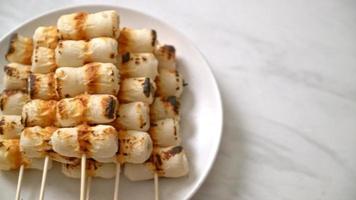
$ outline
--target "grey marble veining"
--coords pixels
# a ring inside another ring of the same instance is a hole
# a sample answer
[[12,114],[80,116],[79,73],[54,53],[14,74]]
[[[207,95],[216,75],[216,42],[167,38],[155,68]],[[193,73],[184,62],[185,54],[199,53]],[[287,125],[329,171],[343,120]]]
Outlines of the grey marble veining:
[[[286,200],[352,200],[356,199],[356,31],[356,0],[342,0],[286,1],[280,0],[268,1],[264,0],[238,1],[218,0],[200,1],[128,1],[107,1],[107,2],[136,9],[162,19],[180,30],[194,42],[207,58],[211,65],[220,87],[224,105],[224,133],[220,150],[215,164],[206,181],[193,199]],[[1,1],[0,12],[1,36],[25,20],[45,11],[67,4],[83,3],[89,1],[50,1],[26,1],[26,6],[21,5],[19,0]]]

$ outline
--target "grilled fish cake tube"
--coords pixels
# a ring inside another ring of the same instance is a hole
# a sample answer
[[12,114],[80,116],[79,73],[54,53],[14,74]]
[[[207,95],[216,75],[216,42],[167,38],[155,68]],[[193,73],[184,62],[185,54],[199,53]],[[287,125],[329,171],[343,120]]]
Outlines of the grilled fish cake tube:
[[35,127],[30,127],[26,128],[21,132],[20,143],[20,150],[26,157],[31,158],[43,158],[48,155],[51,159],[58,162],[63,163],[71,164],[80,163],[80,160],[77,158],[64,157],[53,151],[50,139],[52,135],[57,129],[56,127],[47,127],[43,128],[38,126],[33,126]]
[[53,100],[46,101],[44,100],[37,99],[29,101],[27,104],[26,103],[23,107],[22,116],[22,121],[24,125],[24,126],[28,127],[33,126],[38,126],[45,127],[54,125],[56,122],[56,104],[57,102]]
[[154,54],[156,57],[158,61],[158,68],[161,69],[176,70],[176,51],[174,46],[170,45],[161,45],[156,47]]
[[170,96],[174,96],[178,98],[180,97],[183,91],[184,83],[184,81],[182,75],[176,70],[172,70],[163,69],[159,70],[159,75],[157,79],[156,78],[157,92],[158,95],[166,98]]
[[40,73],[44,74],[47,73],[54,72],[57,67],[55,60],[55,54],[54,50],[46,47],[36,47],[33,52],[32,60],[31,71],[33,73]]
[[144,131],[148,131],[150,125],[149,110],[149,106],[146,104],[142,102],[131,102],[133,103],[121,104],[119,107],[117,115],[118,116],[114,123],[115,127],[118,129],[133,130]]
[[115,65],[108,63],[90,63],[78,68],[64,67],[58,68],[55,73],[56,84],[56,88],[58,95],[62,98],[69,97],[73,97],[83,93],[94,94],[109,94],[116,95],[119,90],[119,72]]
[[120,146],[118,154],[116,157],[109,158],[105,158],[95,159],[98,161],[104,163],[112,162],[127,163],[143,163],[147,160],[148,160],[152,152],[153,146],[152,141],[148,133],[140,131],[137,131],[129,130],[127,131],[120,131],[119,134],[119,146]]
[[124,166],[124,175],[131,181],[140,181],[153,179],[154,175],[155,167],[153,163],[149,162],[144,162],[146,163],[138,164],[126,163]]
[[85,64],[86,56],[87,42],[83,40],[77,40],[79,41],[73,40],[64,40],[59,42],[59,44],[55,50],[56,60],[56,64],[61,67],[79,67]]
[[120,54],[123,54],[128,52],[133,53],[153,53],[157,42],[157,34],[155,30],[149,29],[136,29],[128,28],[124,27],[120,32],[120,35],[118,40],[119,42],[119,50]]
[[63,99],[58,102],[56,106],[56,116],[58,123],[59,127],[66,127],[75,126],[80,124],[84,122],[91,124],[95,124],[106,123],[112,122],[116,117],[116,111],[118,106],[118,102],[115,96],[102,94],[103,95],[81,95],[73,98],[69,98]]
[[29,65],[25,65],[17,63],[8,63],[4,68],[4,79],[3,77],[4,88],[8,90],[17,90],[15,89],[22,90],[27,90],[27,86],[28,80],[27,80],[30,74],[30,70],[31,66]]
[[45,47],[51,49],[55,49],[57,45],[59,38],[58,31],[56,27],[54,26],[40,26],[34,31],[33,38],[33,43],[35,47]]
[[115,96],[102,94],[104,95],[82,95],[72,98],[66,98],[59,101],[35,99],[25,104],[22,113],[22,119],[25,126],[40,126],[44,127],[54,125],[61,127],[66,127],[75,126],[83,123],[96,124],[112,122],[116,117],[116,113],[118,102]]
[[55,49],[58,43],[59,37],[57,28],[54,26],[39,26],[35,31],[33,37],[34,48],[32,58],[32,64],[31,71],[34,73],[45,73],[54,72],[57,67],[55,60],[55,53],[54,49]]
[[64,15],[59,18],[57,22],[57,27],[59,31],[60,38],[66,40],[85,40],[97,37],[109,37],[116,38],[119,34],[118,29],[119,31],[119,17],[116,11],[110,10],[89,14],[85,12],[80,12]]
[[29,101],[30,101],[30,96],[25,92],[21,90],[4,90],[0,95],[0,108],[2,112],[2,114],[7,115],[21,115],[23,106]]
[[50,137],[57,128],[53,127],[47,127],[43,128],[39,126],[33,126],[35,127],[30,127],[26,128],[21,132],[20,143],[20,151],[24,153],[27,157],[32,158],[43,158],[48,154],[46,153],[52,149],[52,148],[50,144],[49,145]]
[[120,131],[119,133],[120,147],[119,158],[119,162],[134,163],[142,163],[146,161],[150,156],[151,155],[153,146],[152,141],[148,133],[145,132],[129,130],[130,131]]
[[55,79],[54,73],[43,74],[33,73],[32,73],[29,78],[29,93],[31,97],[31,99],[54,100],[59,99],[59,97],[56,90]]
[[179,112],[180,104],[178,100],[175,96],[171,96],[167,98],[157,97],[155,98],[153,103],[150,107],[150,118],[152,121],[156,121],[161,120],[167,118],[179,119]]
[[78,67],[91,62],[114,63],[114,65],[117,61],[118,48],[118,44],[116,40],[112,38],[104,37],[100,37],[98,38],[94,38],[87,42],[82,40],[77,41],[75,40],[66,40],[60,41],[55,51],[56,63],[59,67]]
[[155,145],[157,145],[162,147],[173,146],[179,145],[181,142],[181,138],[179,125],[179,121],[175,119],[171,118],[167,118],[151,123],[151,127],[149,131],[151,137]]
[[31,60],[33,49],[33,43],[31,38],[26,37],[16,34],[11,38],[9,50],[5,56],[8,62],[12,63],[18,63],[22,64],[29,65],[31,64]]
[[23,163],[22,157],[19,148],[19,140],[17,139],[10,139],[6,140],[1,140],[0,143],[0,169],[3,170],[7,170],[18,169]]
[[154,154],[153,155],[157,158],[154,158],[155,163],[157,172],[160,176],[166,177],[170,177],[174,178],[184,176],[188,174],[189,172],[189,166],[187,158],[182,146],[170,146],[172,147],[157,148],[154,150]]
[[19,134],[24,128],[24,127],[21,122],[21,116],[17,115],[0,115],[0,139],[14,139],[19,138]]
[[118,97],[120,102],[128,103],[129,102],[134,102],[138,101],[143,102],[147,104],[151,104],[153,102],[154,94],[156,88],[155,84],[150,78],[146,77],[142,77],[138,78],[129,78],[125,79],[121,82],[121,86]]
[[106,125],[99,125],[91,127],[84,125],[72,128],[61,128],[56,130],[51,137],[51,142],[53,146],[53,150],[61,155],[69,157],[75,157],[80,158],[82,154],[86,153],[89,158],[97,159],[104,158],[109,158],[113,157],[116,153],[118,149],[118,138],[116,130],[112,126]]
[[161,177],[175,178],[185,176],[189,173],[189,166],[187,158],[185,152],[181,146],[173,146],[169,147],[158,147],[154,148],[154,152],[151,159],[145,163],[141,164],[133,164],[129,163],[125,165],[124,173],[127,178],[132,181],[138,181],[152,179],[155,172]]
[[122,63],[120,67],[120,71],[122,76],[126,78],[143,77],[148,77],[152,80],[156,80],[155,79],[158,74],[158,62],[154,55],[151,53],[127,53],[122,56]]

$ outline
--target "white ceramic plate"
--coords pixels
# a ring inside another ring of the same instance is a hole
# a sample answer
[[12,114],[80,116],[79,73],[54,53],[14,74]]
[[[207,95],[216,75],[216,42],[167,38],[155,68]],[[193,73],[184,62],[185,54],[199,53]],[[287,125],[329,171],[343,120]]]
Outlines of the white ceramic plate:
[[[6,63],[4,56],[8,48],[10,36],[16,32],[27,36],[31,36],[36,28],[41,25],[54,25],[59,17],[64,14],[80,11],[94,12],[111,9],[117,10],[120,15],[121,27],[127,26],[137,28],[152,28],[157,30],[159,42],[176,45],[179,65],[179,69],[184,76],[189,85],[185,90],[182,99],[182,119],[181,126],[183,138],[183,146],[185,147],[190,163],[190,173],[188,177],[173,179],[160,179],[160,185],[161,199],[177,200],[188,199],[195,193],[206,177],[215,159],[218,149],[222,133],[222,106],[219,91],[215,80],[206,61],[200,53],[192,44],[188,39],[175,29],[159,20],[142,13],[128,9],[114,6],[94,5],[72,7],[53,11],[26,22],[2,38],[0,42],[0,62],[3,67]],[[79,180],[67,178],[61,174],[59,165],[55,165],[49,172],[47,180],[45,199],[57,200],[73,200],[79,198],[79,189],[80,185]],[[130,182],[121,174],[120,185],[120,199],[153,199],[153,181]],[[22,196],[24,200],[34,199],[38,199],[39,188],[41,177],[41,172],[34,170],[25,171],[23,183]],[[17,172],[1,172],[0,177],[0,199],[13,199],[14,197],[17,180]],[[94,179],[92,184],[91,199],[95,200],[112,199],[114,180]],[[3,70],[0,70],[0,76],[3,77]]]

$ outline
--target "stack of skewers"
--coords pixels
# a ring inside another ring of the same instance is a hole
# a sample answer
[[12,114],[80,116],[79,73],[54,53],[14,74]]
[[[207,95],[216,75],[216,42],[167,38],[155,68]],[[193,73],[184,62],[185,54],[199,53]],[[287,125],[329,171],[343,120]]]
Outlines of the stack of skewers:
[[121,166],[124,166],[124,175],[132,181],[155,179],[155,199],[159,199],[158,177],[179,177],[187,175],[189,170],[187,159],[181,145],[181,138],[179,130],[179,101],[184,85],[183,78],[176,69],[175,50],[173,46],[158,44],[156,31],[147,29],[119,28],[119,17],[115,11],[103,11],[91,14],[81,12],[60,16],[56,26],[43,26],[36,29],[32,38],[16,35],[12,38],[9,51],[6,57],[9,62],[4,68],[4,89],[0,98],[0,105],[2,112],[0,119],[0,170],[19,170],[19,176],[16,195],[16,199],[20,199],[21,186],[24,169],[31,168],[43,170],[39,199],[44,199],[47,170],[51,168],[52,161],[62,163],[62,173],[70,178],[81,178],[80,200],[89,199],[92,177],[107,178],[115,178],[115,182],[113,200],[118,199]]

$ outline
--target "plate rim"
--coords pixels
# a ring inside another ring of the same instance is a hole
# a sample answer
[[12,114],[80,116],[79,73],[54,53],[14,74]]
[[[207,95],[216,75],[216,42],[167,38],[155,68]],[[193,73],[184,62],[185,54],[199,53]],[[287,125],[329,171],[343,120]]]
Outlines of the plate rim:
[[196,50],[202,58],[202,61],[206,64],[208,72],[211,77],[214,88],[210,88],[217,94],[216,99],[219,113],[214,113],[219,119],[220,124],[218,124],[219,134],[218,140],[215,144],[215,151],[213,157],[211,161],[206,168],[202,176],[198,178],[196,183],[190,191],[186,195],[185,199],[190,199],[199,189],[205,181],[210,173],[216,161],[219,151],[223,134],[224,114],[222,99],[218,83],[212,70],[211,65],[205,56],[200,50],[194,42],[177,28],[156,17],[139,10],[134,9],[126,6],[103,3],[80,3],[73,5],[67,6],[63,6],[58,8],[50,9],[31,18],[26,20],[13,28],[9,31],[4,34],[0,39],[0,43],[4,41],[8,36],[12,34],[25,25],[29,23],[52,13],[57,12],[64,11],[70,9],[79,9],[85,7],[108,7],[125,10],[142,15],[149,17],[168,27],[173,30],[185,40],[190,43],[194,50]]

